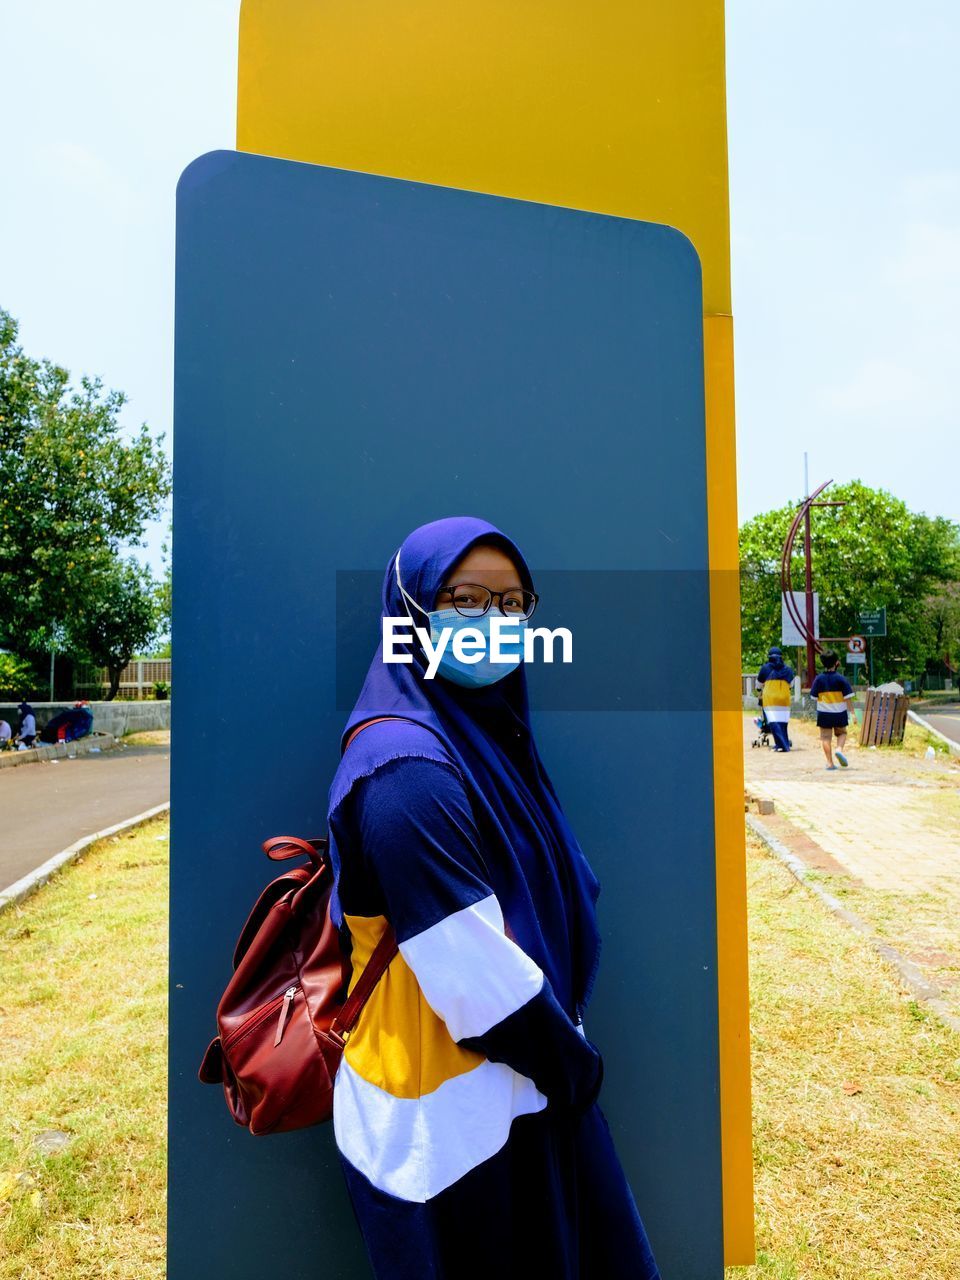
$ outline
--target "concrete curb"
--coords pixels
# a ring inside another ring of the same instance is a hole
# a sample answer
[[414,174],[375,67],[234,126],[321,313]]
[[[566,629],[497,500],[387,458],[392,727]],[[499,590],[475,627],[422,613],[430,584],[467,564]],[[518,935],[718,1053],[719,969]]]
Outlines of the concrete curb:
[[918,967],[876,936],[870,925],[850,910],[812,878],[808,867],[765,827],[760,819],[751,814],[745,814],[745,820],[747,825],[764,844],[808,890],[812,891],[834,914],[863,935],[878,954],[895,968],[904,984],[918,1000],[923,1002],[950,1030],[960,1033],[960,1019],[950,1012],[939,988],[924,977]]
[[932,726],[921,716],[909,708],[906,715],[912,722],[918,725],[931,735],[947,745],[950,754],[960,756],[960,745]]
[[88,737],[67,743],[46,744],[23,751],[10,750],[0,754],[0,768],[9,768],[27,764],[88,754],[93,750],[100,751],[116,748],[117,740],[112,734],[95,732]]
[[0,912],[23,901],[44,884],[65,866],[76,860],[87,848],[98,841],[142,823],[169,810],[171,802],[167,801],[122,822],[83,838],[50,858],[30,873],[0,892]]

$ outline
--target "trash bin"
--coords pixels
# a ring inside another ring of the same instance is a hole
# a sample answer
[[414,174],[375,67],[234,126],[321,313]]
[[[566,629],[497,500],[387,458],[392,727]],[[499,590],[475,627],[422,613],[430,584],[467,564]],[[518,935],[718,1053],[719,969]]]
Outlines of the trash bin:
[[859,740],[861,746],[878,746],[902,742],[910,699],[906,694],[871,689],[867,689]]

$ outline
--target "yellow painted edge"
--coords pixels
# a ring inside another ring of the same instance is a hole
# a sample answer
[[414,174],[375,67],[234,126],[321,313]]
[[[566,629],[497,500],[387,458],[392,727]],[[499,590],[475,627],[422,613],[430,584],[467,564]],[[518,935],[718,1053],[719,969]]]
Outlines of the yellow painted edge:
[[743,748],[741,708],[739,573],[734,405],[733,325],[731,316],[708,316],[704,322],[709,559],[711,568],[711,654],[714,695],[713,731],[717,882],[717,933],[724,1246],[724,1259],[727,1266],[753,1265],[755,1257],[746,872],[743,812]]

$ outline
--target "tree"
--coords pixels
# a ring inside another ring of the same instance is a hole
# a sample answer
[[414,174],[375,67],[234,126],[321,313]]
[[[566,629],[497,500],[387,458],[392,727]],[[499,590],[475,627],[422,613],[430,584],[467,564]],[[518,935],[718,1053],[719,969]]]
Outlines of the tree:
[[170,466],[161,448],[163,435],[153,438],[145,424],[130,438],[122,438],[119,417],[126,398],[120,391],[104,391],[100,380],[83,378],[78,387],[71,387],[68,372],[52,362],[27,357],[18,343],[18,326],[11,316],[0,309],[0,646],[34,660],[48,648],[54,622],[71,629],[93,573],[104,564],[106,554],[118,555],[122,547],[141,546],[144,524],[159,515],[170,492]]
[[924,608],[933,636],[933,656],[927,668],[945,664],[953,670],[957,669],[960,652],[960,581],[939,583],[924,602]]
[[[845,502],[845,506],[813,509],[812,554],[814,585],[820,596],[820,629],[823,636],[849,636],[857,631],[859,610],[886,606],[888,637],[873,642],[875,678],[918,676],[937,651],[937,629],[929,598],[942,592],[943,586],[960,580],[960,527],[949,520],[910,512],[905,503],[886,492],[855,481],[832,487],[824,497]],[[796,507],[788,506],[756,516],[742,526],[740,535],[742,620],[744,659],[747,668],[762,660],[770,643],[780,643],[780,554]],[[803,589],[803,538],[798,536],[792,568],[794,590]]]
[[0,700],[17,699],[31,692],[38,682],[36,674],[30,663],[14,654],[0,651]]
[[[158,615],[158,632],[169,636],[172,622],[172,566],[170,557],[172,534],[172,521],[168,526],[167,540],[162,543],[161,549],[162,553],[163,575],[156,585],[156,596]],[[170,642],[168,638],[166,642],[157,652],[157,656],[170,657]]]
[[84,595],[71,626],[70,636],[73,648],[95,665],[109,669],[110,685],[106,700],[112,700],[118,691],[121,673],[135,653],[147,647],[156,635],[158,625],[157,584],[148,568],[131,558],[121,561],[110,556],[89,577]]

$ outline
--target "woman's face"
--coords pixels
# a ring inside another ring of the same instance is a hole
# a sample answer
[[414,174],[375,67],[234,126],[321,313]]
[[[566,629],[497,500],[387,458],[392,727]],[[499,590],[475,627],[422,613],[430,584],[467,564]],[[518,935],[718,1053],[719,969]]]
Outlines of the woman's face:
[[511,558],[496,546],[480,544],[470,549],[450,570],[434,604],[435,609],[449,607],[452,602],[452,594],[448,588],[468,584],[476,584],[496,593],[522,590],[521,575]]

